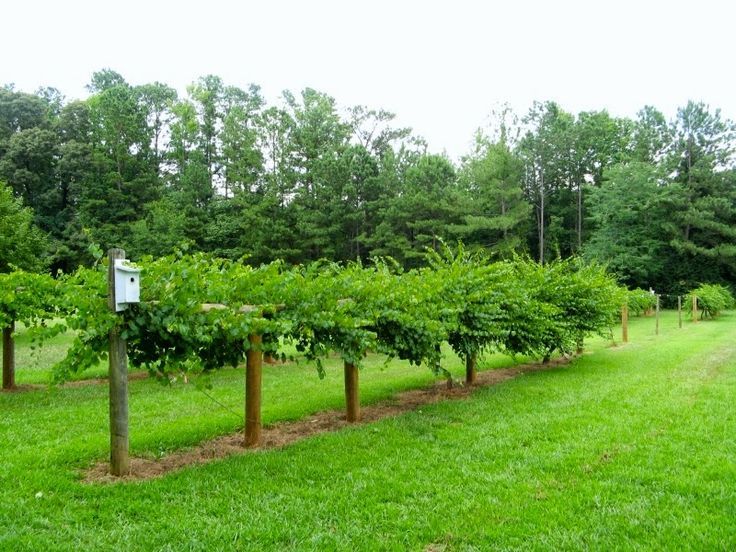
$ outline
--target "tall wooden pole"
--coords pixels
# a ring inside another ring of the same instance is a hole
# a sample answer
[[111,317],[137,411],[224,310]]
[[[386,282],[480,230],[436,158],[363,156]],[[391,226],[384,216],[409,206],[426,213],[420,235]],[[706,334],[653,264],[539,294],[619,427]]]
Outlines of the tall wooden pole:
[[621,309],[622,333],[622,342],[627,344],[628,340],[628,305],[623,305]]
[[477,369],[477,353],[469,353],[466,357],[466,385],[472,385],[476,383]]
[[262,387],[262,363],[263,359],[262,346],[262,335],[252,334],[249,338],[250,347],[247,353],[245,390],[245,430],[244,445],[248,448],[254,448],[260,445],[262,428],[261,409]]
[[356,422],[360,420],[359,378],[359,369],[352,363],[344,361],[344,380],[346,404],[346,417],[348,422]]
[[678,325],[681,330],[682,327],[682,297],[678,295]]
[[[109,332],[109,405],[110,427],[110,466],[112,475],[117,476],[127,475],[130,470],[129,452],[128,391],[127,342],[120,336],[120,330],[116,326]],[[110,249],[108,253],[108,305],[111,311],[115,313],[115,284],[114,265],[115,259],[125,259],[125,251],[121,249]]]
[[15,322],[11,322],[9,326],[3,328],[2,332],[3,354],[3,365],[2,388],[8,390],[15,388],[15,353],[13,333],[15,328]]
[[693,322],[696,323],[698,322],[698,311],[697,296],[693,294],[692,299],[692,314]]
[[660,317],[660,296],[658,293],[656,296],[656,314],[655,331],[655,335],[659,335]]

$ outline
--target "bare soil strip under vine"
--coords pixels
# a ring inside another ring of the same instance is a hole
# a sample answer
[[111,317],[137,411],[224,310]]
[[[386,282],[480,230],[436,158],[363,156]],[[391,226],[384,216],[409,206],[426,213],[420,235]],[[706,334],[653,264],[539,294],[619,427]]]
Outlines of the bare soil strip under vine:
[[[110,380],[106,377],[96,377],[87,379],[68,381],[57,385],[57,387],[64,388],[74,388],[98,385],[107,385]],[[45,390],[49,388],[49,384],[34,384],[16,384],[13,388],[0,390],[0,392],[11,393],[18,393],[34,391]],[[135,381],[145,379],[149,377],[148,372],[133,372],[128,374],[128,381]]]
[[109,463],[99,462],[82,474],[83,481],[89,483],[106,483],[143,480],[162,476],[178,469],[240,454],[247,454],[259,451],[279,448],[318,434],[334,431],[347,427],[373,422],[417,409],[422,406],[444,400],[465,398],[479,388],[495,385],[526,373],[548,370],[569,363],[570,359],[562,357],[545,364],[537,363],[525,364],[507,368],[478,372],[476,385],[469,386],[456,384],[450,388],[445,381],[440,381],[429,387],[402,392],[390,399],[371,405],[361,406],[361,422],[348,424],[343,410],[334,410],[319,412],[300,420],[274,423],[263,428],[261,447],[254,449],[243,449],[243,431],[204,442],[194,447],[175,452],[158,459],[136,457],[131,459],[131,473],[123,477],[115,477],[109,474]]

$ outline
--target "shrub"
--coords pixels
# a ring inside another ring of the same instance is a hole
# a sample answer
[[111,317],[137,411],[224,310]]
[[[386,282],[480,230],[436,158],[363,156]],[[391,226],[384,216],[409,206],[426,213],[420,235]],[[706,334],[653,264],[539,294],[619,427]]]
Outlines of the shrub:
[[629,315],[634,316],[639,316],[651,309],[655,308],[656,304],[656,295],[640,288],[629,290],[626,297]]
[[715,317],[719,315],[721,311],[734,307],[734,298],[730,291],[724,286],[717,284],[702,284],[697,288],[690,291],[686,298],[686,308],[690,313],[692,310],[692,297],[696,295],[698,303],[698,307],[701,311],[701,318],[711,317]]

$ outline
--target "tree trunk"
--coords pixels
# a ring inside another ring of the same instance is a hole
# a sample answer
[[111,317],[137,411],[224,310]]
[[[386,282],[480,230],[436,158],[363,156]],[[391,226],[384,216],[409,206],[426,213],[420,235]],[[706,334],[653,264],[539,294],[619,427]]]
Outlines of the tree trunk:
[[466,384],[471,385],[475,384],[477,379],[477,353],[470,353],[466,355]]
[[360,420],[359,380],[359,370],[355,365],[346,361],[344,364],[344,377],[346,404],[346,417],[348,422],[356,422]]
[[7,390],[15,388],[15,355],[13,334],[15,327],[15,323],[12,321],[8,327],[3,328],[2,332],[3,342],[3,379],[2,388]]
[[577,247],[579,251],[582,245],[582,181],[578,185],[577,210]]
[[544,264],[544,247],[545,243],[544,227],[545,205],[544,175],[542,170],[541,174],[540,187],[540,209],[539,232],[539,260],[540,264]]
[[[502,199],[501,202],[501,216],[505,218],[506,212],[506,203],[504,199]],[[508,235],[508,229],[506,225],[504,225],[504,227],[502,231],[504,242],[506,242]]]

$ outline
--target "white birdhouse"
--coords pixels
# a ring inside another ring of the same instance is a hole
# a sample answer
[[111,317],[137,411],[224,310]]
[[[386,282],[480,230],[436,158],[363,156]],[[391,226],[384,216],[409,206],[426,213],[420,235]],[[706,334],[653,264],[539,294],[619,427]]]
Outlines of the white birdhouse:
[[128,260],[122,259],[116,259],[114,264],[115,284],[115,311],[119,312],[126,309],[128,304],[136,303],[140,303],[140,270],[126,264]]

